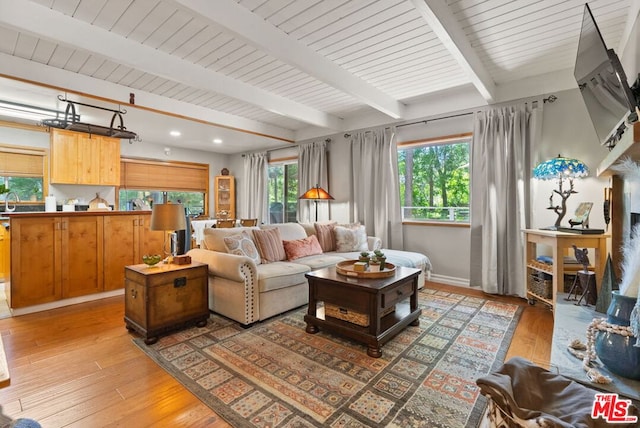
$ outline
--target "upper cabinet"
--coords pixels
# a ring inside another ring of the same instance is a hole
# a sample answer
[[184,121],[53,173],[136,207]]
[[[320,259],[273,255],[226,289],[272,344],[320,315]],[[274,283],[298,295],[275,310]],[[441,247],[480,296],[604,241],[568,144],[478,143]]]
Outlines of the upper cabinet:
[[236,219],[235,202],[235,184],[234,177],[229,175],[221,175],[215,177],[215,217],[222,218]]
[[120,139],[57,129],[51,129],[51,183],[62,184],[112,185],[116,186],[120,184]]

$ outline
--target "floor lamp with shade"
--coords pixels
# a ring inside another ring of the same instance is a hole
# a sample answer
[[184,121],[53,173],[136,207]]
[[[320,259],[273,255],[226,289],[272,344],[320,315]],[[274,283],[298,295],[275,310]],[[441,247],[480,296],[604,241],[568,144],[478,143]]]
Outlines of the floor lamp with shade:
[[[177,248],[177,236],[175,231],[186,229],[186,222],[184,206],[181,204],[168,203],[164,204],[153,204],[152,211],[150,229],[164,231],[163,246],[163,250],[167,256],[175,257]],[[171,246],[167,251],[167,234],[172,233],[171,240]]]
[[327,191],[320,187],[317,183],[316,185],[308,190],[297,199],[302,200],[313,200],[315,205],[315,221],[318,222],[318,201],[323,200],[335,200]]

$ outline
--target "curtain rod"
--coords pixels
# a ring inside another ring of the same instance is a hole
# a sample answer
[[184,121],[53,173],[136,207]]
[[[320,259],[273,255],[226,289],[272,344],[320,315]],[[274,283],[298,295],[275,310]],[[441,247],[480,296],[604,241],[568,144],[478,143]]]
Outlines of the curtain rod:
[[[266,153],[269,153],[275,151],[282,150],[290,148],[299,146],[301,144],[299,144],[295,143],[297,144],[292,144],[285,146],[278,147],[271,149],[265,150]],[[329,143],[332,141],[331,138],[326,138],[324,141],[327,143]],[[241,157],[245,157],[246,155],[247,154],[242,154]]]
[[[426,124],[433,121],[444,119],[459,117],[469,115],[474,113],[474,111],[468,111],[468,112],[451,115],[422,120],[413,122],[396,125],[396,128],[413,125],[420,124]],[[548,103],[546,102],[552,103],[559,99],[554,95],[552,94],[547,97],[542,99],[543,103]],[[351,137],[351,133],[345,133],[343,138],[347,138]],[[534,100],[533,102],[538,102]],[[478,110],[479,112],[483,110]],[[525,104],[527,103],[525,100]]]
[[472,114],[474,113],[472,112],[465,112],[467,113],[462,113],[453,115],[445,116],[432,119],[429,119],[413,122],[397,125],[396,128],[401,127],[413,125],[422,123],[426,124],[431,121],[435,121],[438,120],[451,118],[465,116]]

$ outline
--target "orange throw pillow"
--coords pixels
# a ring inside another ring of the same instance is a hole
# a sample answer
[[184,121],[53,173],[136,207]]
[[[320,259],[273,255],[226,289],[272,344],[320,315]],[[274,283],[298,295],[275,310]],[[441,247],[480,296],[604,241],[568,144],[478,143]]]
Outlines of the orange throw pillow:
[[286,254],[287,260],[293,260],[307,256],[323,254],[323,252],[319,242],[314,234],[303,239],[284,241],[283,242],[284,249]]

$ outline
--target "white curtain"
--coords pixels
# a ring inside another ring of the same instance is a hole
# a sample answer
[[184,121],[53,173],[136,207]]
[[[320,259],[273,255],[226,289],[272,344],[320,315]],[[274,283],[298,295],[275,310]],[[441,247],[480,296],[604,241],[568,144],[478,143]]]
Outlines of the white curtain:
[[352,171],[351,206],[351,221],[357,221],[366,226],[367,234],[379,237],[382,241],[383,247],[393,249],[403,249],[403,243],[402,224],[397,163],[397,148],[395,140],[396,127],[354,133],[350,138]]
[[[327,144],[326,140],[299,145],[298,166],[298,192],[300,196],[312,187],[319,186],[331,194],[331,191],[328,186],[327,149]],[[311,222],[315,221],[315,215],[316,203],[311,200],[299,200],[298,208],[298,221],[303,222]],[[317,204],[319,221],[330,219],[330,201],[319,201]]]
[[243,193],[243,218],[258,218],[258,225],[268,221],[267,201],[268,199],[268,161],[266,152],[252,153],[244,155],[244,176],[245,190]]
[[529,190],[531,163],[531,151],[539,138],[541,126],[542,107],[533,108],[523,104],[514,106],[492,109],[475,114],[471,159],[471,260],[470,273],[472,286],[481,286],[483,291],[494,294],[526,296],[526,286],[524,282],[524,242],[522,230],[529,226]]

